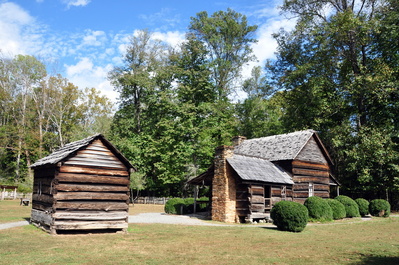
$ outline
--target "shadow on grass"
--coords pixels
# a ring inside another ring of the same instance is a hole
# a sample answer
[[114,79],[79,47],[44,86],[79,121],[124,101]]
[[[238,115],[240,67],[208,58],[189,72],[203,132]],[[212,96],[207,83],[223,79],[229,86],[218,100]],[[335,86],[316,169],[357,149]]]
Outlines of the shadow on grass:
[[371,255],[363,254],[363,257],[362,257],[360,262],[355,262],[350,264],[355,265],[398,265],[399,263],[399,256],[397,257],[389,257],[375,256]]

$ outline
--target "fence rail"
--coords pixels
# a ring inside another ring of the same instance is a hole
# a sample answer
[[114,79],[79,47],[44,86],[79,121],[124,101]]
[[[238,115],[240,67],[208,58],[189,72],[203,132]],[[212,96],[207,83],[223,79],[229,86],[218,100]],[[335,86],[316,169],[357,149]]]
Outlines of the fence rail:
[[19,199],[23,198],[27,198],[31,199],[32,197],[32,193],[22,193],[11,191],[0,191],[0,200]]
[[162,197],[139,197],[134,200],[134,203],[141,204],[155,204],[164,205],[169,199],[170,198]]

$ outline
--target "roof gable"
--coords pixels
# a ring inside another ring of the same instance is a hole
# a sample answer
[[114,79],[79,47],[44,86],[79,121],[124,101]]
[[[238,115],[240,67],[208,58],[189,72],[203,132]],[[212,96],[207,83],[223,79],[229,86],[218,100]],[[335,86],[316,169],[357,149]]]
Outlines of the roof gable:
[[32,168],[48,165],[54,165],[58,163],[66,160],[70,157],[74,155],[80,150],[92,144],[94,140],[100,139],[104,144],[113,154],[115,156],[128,168],[134,168],[128,160],[107,140],[106,140],[104,136],[100,134],[94,135],[81,140],[69,143],[59,149],[51,154],[47,156],[36,161],[31,167]]

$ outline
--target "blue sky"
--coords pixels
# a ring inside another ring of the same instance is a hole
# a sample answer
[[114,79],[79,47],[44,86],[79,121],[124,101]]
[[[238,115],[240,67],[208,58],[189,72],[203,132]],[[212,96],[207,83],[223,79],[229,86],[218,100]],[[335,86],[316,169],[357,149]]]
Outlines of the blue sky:
[[20,0],[10,1],[0,0],[0,48],[3,56],[13,56],[19,54],[27,54],[34,55],[45,61],[51,61],[52,68],[61,73],[73,83],[81,88],[95,87],[114,101],[119,97],[107,79],[107,74],[114,66],[121,65],[121,58],[129,39],[137,30],[148,29],[154,33],[154,37],[162,40],[172,45],[177,45],[184,39],[184,35],[190,22],[190,17],[194,17],[198,12],[207,11],[210,16],[213,12],[230,8],[247,16],[249,23],[258,25],[256,36],[259,42],[252,47],[259,61],[244,68],[243,75],[248,76],[253,65],[257,64],[263,65],[265,60],[272,57],[277,45],[270,35],[282,28],[291,29],[295,22],[280,16],[277,8],[283,0],[238,0],[220,1],[198,0],[139,0]]

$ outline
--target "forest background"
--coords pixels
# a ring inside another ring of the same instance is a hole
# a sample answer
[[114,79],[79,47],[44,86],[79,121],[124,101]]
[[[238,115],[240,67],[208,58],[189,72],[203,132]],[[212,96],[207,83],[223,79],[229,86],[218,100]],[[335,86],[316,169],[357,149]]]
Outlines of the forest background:
[[[283,29],[273,35],[279,44],[275,59],[268,61],[264,68],[254,67],[251,78],[242,81],[241,69],[250,62],[256,60],[250,47],[255,41],[256,25],[249,25],[245,16],[230,9],[209,14],[201,12],[192,17],[184,42],[176,48],[152,37],[151,32],[144,30],[132,37],[124,55],[122,65],[117,65],[109,73],[109,79],[120,96],[116,105],[94,88],[80,89],[52,69],[51,65],[31,55],[20,55],[10,58],[2,54],[0,60],[0,184],[18,184],[21,191],[30,191],[32,186],[32,173],[28,168],[34,161],[49,154],[67,143],[98,133],[104,134],[139,170],[131,176],[131,187],[152,196],[187,196],[192,192],[186,185],[186,180],[203,172],[212,162],[215,147],[224,144],[230,145],[232,137],[238,135],[254,138],[306,129],[316,130],[333,158],[335,176],[341,184],[342,193],[354,197],[389,199],[394,208],[399,202],[399,41],[399,3],[394,0],[285,0],[281,9],[283,13],[297,19],[296,27],[288,32]],[[246,97],[238,101],[233,99],[237,91],[245,91]]]

